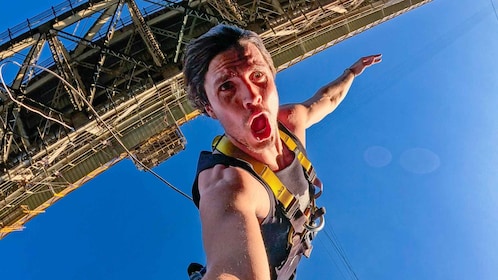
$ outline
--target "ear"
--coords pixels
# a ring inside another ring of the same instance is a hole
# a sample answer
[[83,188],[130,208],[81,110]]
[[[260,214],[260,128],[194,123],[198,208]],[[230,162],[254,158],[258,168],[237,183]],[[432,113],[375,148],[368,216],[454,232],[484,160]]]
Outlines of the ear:
[[206,113],[212,118],[215,119],[217,119],[216,115],[212,109],[213,108],[209,105],[206,105],[205,108]]

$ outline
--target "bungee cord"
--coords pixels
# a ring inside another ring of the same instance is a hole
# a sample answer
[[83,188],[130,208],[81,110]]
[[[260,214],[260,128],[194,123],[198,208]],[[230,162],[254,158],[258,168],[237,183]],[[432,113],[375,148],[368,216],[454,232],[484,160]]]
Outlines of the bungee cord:
[[498,14],[494,4],[494,1],[492,0],[490,0],[492,6],[495,16],[495,17],[498,23]]
[[10,99],[17,104],[22,107],[30,111],[38,114],[47,119],[55,122],[71,130],[72,131],[74,131],[74,128],[67,124],[62,121],[56,119],[47,115],[46,114],[19,101],[13,96],[5,82],[3,75],[3,67],[9,63],[12,63],[20,67],[24,67],[21,64],[15,61],[6,61],[0,65],[0,79],[3,86]]
[[[340,274],[341,275],[341,279],[347,279],[347,278],[344,273],[343,269],[341,269],[339,263],[338,265],[337,257],[334,257],[329,249],[325,249],[326,254],[327,254],[331,261],[334,265],[336,269]],[[316,240],[320,242],[322,247],[325,248],[327,248],[328,247],[324,240],[320,238],[316,238],[318,239]],[[326,266],[329,268],[331,268],[331,266]],[[324,230],[326,230],[325,228]]]
[[[340,244],[337,237],[334,232],[333,228],[331,226],[327,225],[324,230],[325,235],[327,238],[329,240],[339,256],[344,266],[345,266],[349,276],[350,276],[350,279],[357,280],[359,279],[354,271],[350,262],[344,250]],[[329,228],[330,230],[331,233],[329,233]]]
[[[45,67],[38,65],[34,64],[22,65],[15,61],[9,61],[21,67],[26,66],[38,68],[43,70],[51,74],[57,78],[66,85],[79,96],[88,107],[97,120],[102,124],[125,151],[130,158],[135,162],[139,164],[143,169],[150,173],[170,188],[186,198],[192,201],[193,199],[187,194],[172,184],[157,173],[147,166],[134,155],[124,144],[118,136],[108,124],[100,117],[98,113],[82,94],[67,81],[62,77],[58,74],[51,70]],[[2,73],[2,69],[6,63],[0,65],[0,75],[1,81],[3,85],[8,93],[10,98],[15,102],[21,106],[27,109],[37,113],[44,117],[48,119],[56,122],[74,131],[74,129],[68,125],[49,116],[47,116],[43,113],[36,110],[37,109],[32,108],[13,98],[10,93],[4,81]]]

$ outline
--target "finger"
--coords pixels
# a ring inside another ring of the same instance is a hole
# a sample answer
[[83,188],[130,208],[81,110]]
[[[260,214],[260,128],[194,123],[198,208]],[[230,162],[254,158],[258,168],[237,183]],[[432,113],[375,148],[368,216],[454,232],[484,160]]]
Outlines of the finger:
[[375,64],[381,62],[382,60],[382,55],[380,54],[376,54],[378,55],[373,55],[369,57],[371,60],[371,64]]
[[382,61],[382,54],[378,54],[373,57],[375,57],[374,61],[377,63]]
[[375,61],[375,57],[369,56],[371,57],[366,57],[362,59],[362,63],[364,66],[368,66],[374,63]]

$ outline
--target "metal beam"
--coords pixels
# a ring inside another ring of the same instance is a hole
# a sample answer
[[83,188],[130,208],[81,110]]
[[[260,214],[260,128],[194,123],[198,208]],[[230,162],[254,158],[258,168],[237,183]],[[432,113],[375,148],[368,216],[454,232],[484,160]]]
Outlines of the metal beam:
[[26,80],[26,73],[27,73],[29,69],[34,70],[30,65],[36,64],[40,56],[43,46],[46,42],[45,35],[37,34],[32,38],[36,39],[36,43],[31,47],[25,59],[23,64],[17,74],[11,87],[15,90],[19,90],[23,81],[28,80],[32,77],[33,73],[32,70]]
[[75,68],[71,66],[70,57],[66,49],[62,43],[57,37],[57,31],[52,30],[50,35],[48,37],[49,46],[55,63],[59,71],[59,74],[70,84],[78,91],[78,93],[74,92],[67,84],[63,83],[63,87],[65,88],[66,92],[69,96],[75,110],[81,111],[83,109],[84,103],[81,99],[87,96],[86,91],[83,86],[83,83],[79,74]]
[[128,7],[134,24],[137,28],[145,43],[150,54],[151,55],[156,66],[162,66],[166,62],[166,58],[161,50],[160,46],[150,28],[145,21],[139,9],[134,0],[127,0]]
[[[110,42],[113,36],[116,26],[117,22],[120,18],[121,12],[124,2],[124,0],[120,0],[117,6],[114,10],[110,24],[106,33],[105,39],[103,40],[103,44],[105,48],[109,47]],[[96,90],[98,85],[100,74],[105,62],[107,54],[101,50],[100,53],[100,57],[98,61],[95,65],[95,68],[93,78],[93,83],[90,87],[90,95],[88,100],[91,105],[94,99]]]
[[[102,27],[103,26],[108,22],[110,18],[112,18],[115,13],[118,6],[117,2],[104,10],[104,11],[99,17],[92,25],[83,37],[83,39],[87,40],[88,41],[92,41],[95,36]],[[78,44],[73,53],[73,56],[77,56],[81,54],[84,50],[86,46],[86,45],[82,44]]]

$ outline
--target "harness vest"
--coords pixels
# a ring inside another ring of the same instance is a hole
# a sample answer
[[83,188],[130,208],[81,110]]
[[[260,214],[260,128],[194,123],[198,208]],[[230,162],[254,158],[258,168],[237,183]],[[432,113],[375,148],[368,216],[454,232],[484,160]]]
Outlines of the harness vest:
[[[272,279],[285,280],[294,278],[297,266],[302,255],[309,257],[312,249],[311,241],[314,237],[324,226],[324,217],[325,209],[316,207],[315,200],[322,193],[322,185],[316,176],[315,170],[307,158],[304,148],[298,139],[282,125],[280,125],[280,139],[294,155],[294,160],[290,165],[281,171],[275,173],[266,165],[243,153],[224,136],[217,136],[213,141],[213,152],[202,151],[199,160],[197,174],[192,190],[194,202],[198,208],[200,197],[198,187],[198,174],[202,171],[213,167],[218,164],[243,168],[256,178],[267,190],[270,196],[271,212],[261,224],[261,229],[271,269]],[[231,156],[237,151],[237,159]],[[315,193],[316,188],[320,191]]]

